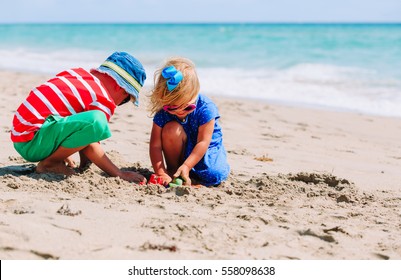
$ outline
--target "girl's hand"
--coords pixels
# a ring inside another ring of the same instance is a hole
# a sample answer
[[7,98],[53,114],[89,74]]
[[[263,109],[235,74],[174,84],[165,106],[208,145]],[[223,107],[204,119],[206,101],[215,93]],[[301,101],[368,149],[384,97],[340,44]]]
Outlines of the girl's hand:
[[156,174],[156,175],[158,178],[162,178],[162,182],[164,186],[167,186],[172,180],[172,179],[167,173],[163,173],[159,175],[160,174]]
[[190,169],[186,164],[182,164],[184,165],[181,165],[173,176],[175,177],[173,178],[181,177],[184,181],[184,185],[186,185],[190,186],[191,184],[191,180],[189,176],[189,173]]

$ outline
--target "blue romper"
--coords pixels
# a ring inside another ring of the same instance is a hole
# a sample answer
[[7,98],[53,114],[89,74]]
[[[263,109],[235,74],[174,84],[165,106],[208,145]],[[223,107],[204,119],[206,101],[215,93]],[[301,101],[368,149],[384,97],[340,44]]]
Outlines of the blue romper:
[[156,113],[153,120],[155,124],[162,128],[170,121],[176,121],[181,124],[187,135],[187,143],[184,156],[184,160],[188,158],[197,143],[198,129],[201,125],[205,124],[214,119],[215,119],[214,129],[210,145],[204,156],[191,170],[191,176],[200,181],[200,183],[207,186],[211,186],[219,184],[227,178],[230,171],[230,168],[227,162],[227,158],[226,151],[222,142],[222,134],[221,127],[217,121],[220,117],[216,105],[207,97],[205,95],[199,94],[196,103],[196,109],[188,115],[184,121],[179,120],[176,116],[162,110]]

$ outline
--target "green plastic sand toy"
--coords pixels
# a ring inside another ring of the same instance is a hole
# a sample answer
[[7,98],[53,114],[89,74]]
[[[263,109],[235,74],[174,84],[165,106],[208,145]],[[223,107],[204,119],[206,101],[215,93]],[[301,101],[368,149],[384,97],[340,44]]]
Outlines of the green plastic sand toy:
[[182,185],[183,184],[183,180],[180,178],[175,178],[172,182],[168,184],[170,188],[171,187],[177,187]]

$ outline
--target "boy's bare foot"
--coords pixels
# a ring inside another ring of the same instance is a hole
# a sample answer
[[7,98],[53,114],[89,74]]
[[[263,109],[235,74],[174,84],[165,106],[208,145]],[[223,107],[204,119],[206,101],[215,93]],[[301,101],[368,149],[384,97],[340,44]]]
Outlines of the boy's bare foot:
[[82,173],[83,172],[90,168],[90,167],[92,163],[92,162],[88,160],[88,161],[85,162],[81,162],[78,168],[78,171]]
[[83,172],[87,170],[88,168],[89,170],[89,168],[92,163],[85,155],[82,151],[82,149],[79,153],[80,157],[80,164],[78,168],[79,172]]
[[56,164],[54,164],[50,165],[43,161],[40,161],[37,166],[36,168],[36,172],[39,173],[52,173],[69,176],[72,175],[76,173],[73,169],[65,165],[65,163],[63,162]]
[[71,157],[67,157],[64,161],[67,166],[71,168],[75,168],[76,166],[76,164],[73,158],[70,156]]

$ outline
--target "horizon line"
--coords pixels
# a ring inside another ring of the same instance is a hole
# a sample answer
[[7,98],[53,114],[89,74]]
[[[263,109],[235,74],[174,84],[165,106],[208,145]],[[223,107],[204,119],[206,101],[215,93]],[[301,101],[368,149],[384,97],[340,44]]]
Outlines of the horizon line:
[[360,25],[369,24],[401,24],[401,21],[292,21],[294,22],[286,21],[240,21],[212,22],[214,21],[206,22],[201,21],[197,22],[155,22],[157,21],[151,22],[152,21],[146,22],[124,22],[120,21],[112,22],[95,22],[97,21],[89,22],[74,22],[64,21],[46,22],[42,22],[28,21],[26,22],[0,22],[0,24],[56,24],[74,24],[78,25],[91,24],[123,24],[146,24],[155,25],[159,24],[174,25],[206,25],[229,24],[234,24],[238,25],[245,24],[283,24],[293,25],[300,24],[329,24],[362,24]]

